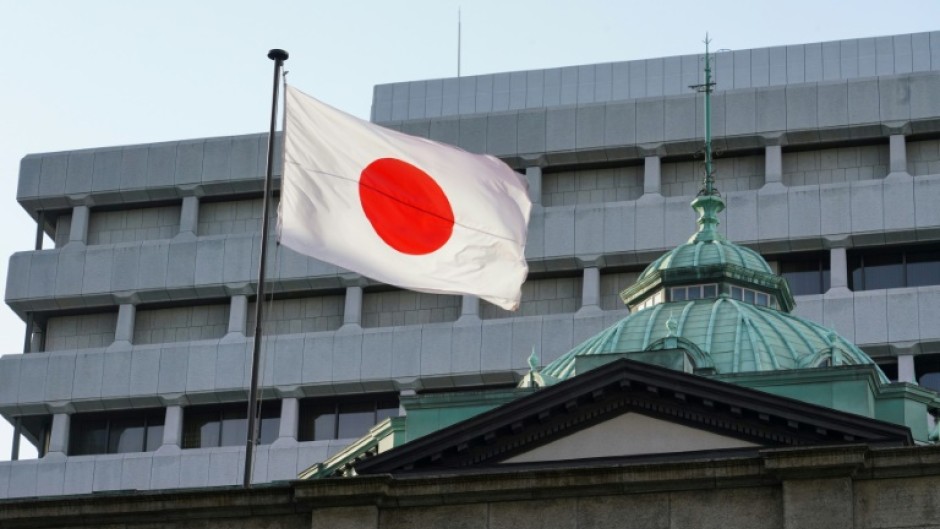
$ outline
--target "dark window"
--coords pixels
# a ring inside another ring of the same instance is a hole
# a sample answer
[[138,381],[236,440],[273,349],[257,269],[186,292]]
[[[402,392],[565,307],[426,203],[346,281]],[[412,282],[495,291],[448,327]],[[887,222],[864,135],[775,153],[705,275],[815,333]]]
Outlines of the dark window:
[[915,249],[905,253],[906,260],[907,286],[911,287],[940,284],[940,250],[934,249]]
[[[240,446],[246,444],[247,434],[247,403],[235,403],[233,404],[189,407],[184,410],[184,423],[183,448],[200,448],[224,446]],[[280,421],[280,401],[266,401],[262,403],[259,426],[259,444],[269,444],[277,439]]]
[[341,397],[335,398],[319,398],[305,399],[300,402],[300,414],[299,441],[310,441],[357,438],[367,433],[371,427],[387,418],[398,416],[399,407],[397,394],[389,394]]
[[856,291],[934,285],[940,284],[940,251],[934,248],[914,247],[887,247],[853,251],[848,254],[848,265],[851,273],[850,288]]
[[156,450],[162,444],[165,409],[152,409],[117,413],[110,412],[79,414],[71,416],[69,451],[69,455],[144,452]]
[[784,255],[774,258],[779,264],[780,275],[786,279],[793,295],[808,295],[825,293],[830,287],[830,264],[828,252],[803,252]]
[[880,358],[874,358],[874,359],[878,366],[887,377],[890,380],[895,382],[898,381],[898,366],[896,360],[893,358],[884,359]]
[[918,384],[935,391],[940,392],[940,354],[928,354],[924,355],[919,355],[915,357],[915,373]]

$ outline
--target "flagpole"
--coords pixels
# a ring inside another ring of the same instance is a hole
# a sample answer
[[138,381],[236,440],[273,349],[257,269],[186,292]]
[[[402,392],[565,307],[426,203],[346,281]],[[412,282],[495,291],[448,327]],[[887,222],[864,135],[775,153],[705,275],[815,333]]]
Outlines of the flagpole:
[[255,308],[255,328],[253,345],[248,413],[248,420],[243,487],[250,488],[253,455],[256,441],[258,437],[256,433],[257,428],[256,419],[258,409],[258,386],[260,355],[262,336],[262,322],[264,299],[266,253],[268,234],[268,215],[273,176],[274,143],[278,103],[279,86],[282,66],[289,56],[285,50],[273,49],[266,56],[275,62],[272,93],[272,105],[267,152],[266,169],[262,215],[261,244]]

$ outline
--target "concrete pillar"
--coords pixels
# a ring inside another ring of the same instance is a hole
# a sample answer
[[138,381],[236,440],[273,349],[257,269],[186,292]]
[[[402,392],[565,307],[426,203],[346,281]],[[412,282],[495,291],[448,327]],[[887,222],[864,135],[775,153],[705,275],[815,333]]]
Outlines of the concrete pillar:
[[64,458],[68,452],[68,444],[70,432],[70,415],[66,413],[56,413],[53,417],[50,435],[49,446],[45,459],[53,459]]
[[352,325],[359,326],[361,323],[363,292],[362,287],[356,286],[350,286],[346,290],[343,325]]
[[196,236],[198,229],[199,207],[199,201],[198,197],[192,196],[188,196],[183,198],[180,216],[180,224],[179,235],[187,238]]
[[157,453],[175,453],[180,451],[182,443],[183,423],[183,408],[178,405],[174,405],[166,407],[162,446],[157,451]]
[[68,244],[72,244],[77,243],[82,245],[87,244],[88,227],[90,212],[89,206],[75,206],[72,211],[70,231]]
[[30,336],[30,352],[40,352],[44,350],[44,343],[45,325],[40,326],[36,326],[34,327]]
[[278,438],[273,444],[273,446],[291,445],[296,444],[298,435],[299,417],[299,400],[296,398],[283,398],[281,402],[282,405],[279,426],[279,434]]
[[848,292],[848,273],[846,252],[846,248],[842,247],[830,248],[830,286],[829,293],[838,292]]
[[582,300],[581,307],[578,312],[600,311],[600,276],[598,267],[586,267],[583,272],[582,293]]
[[476,296],[468,295],[464,295],[462,298],[462,306],[460,319],[479,319],[480,307],[480,300]]
[[782,149],[780,145],[765,146],[765,186],[772,186],[774,187],[783,185]]
[[403,401],[402,397],[411,397],[416,395],[416,390],[412,389],[402,389],[400,392],[400,399],[399,416],[406,417],[406,410],[402,402]]
[[914,356],[910,354],[905,354],[897,356],[898,380],[900,382],[907,382],[917,384],[914,362]]
[[890,135],[889,142],[889,171],[888,178],[897,177],[910,177],[907,167],[906,144],[905,136],[900,134]]
[[661,159],[657,156],[648,156],[645,158],[644,173],[644,194],[661,194]]
[[236,295],[231,297],[230,302],[230,316],[228,326],[228,333],[233,333],[245,335],[248,315],[248,299],[246,295]]
[[136,306],[128,303],[120,305],[115,332],[115,343],[123,343],[128,344],[132,343],[135,329],[136,311]]
[[542,190],[542,171],[541,167],[533,166],[531,167],[526,167],[525,174],[529,189],[528,190],[530,201],[534,204],[541,204]]

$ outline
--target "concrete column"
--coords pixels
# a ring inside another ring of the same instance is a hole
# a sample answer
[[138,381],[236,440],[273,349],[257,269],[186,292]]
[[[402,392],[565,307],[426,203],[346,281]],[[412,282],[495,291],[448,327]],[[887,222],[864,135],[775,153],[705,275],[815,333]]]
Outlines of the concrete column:
[[829,293],[836,292],[848,292],[848,275],[846,251],[844,247],[830,248],[830,288]]
[[45,328],[44,324],[43,326],[35,326],[30,336],[30,352],[39,352],[43,351],[44,347],[44,340]]
[[128,303],[120,305],[115,332],[115,343],[123,343],[130,344],[133,340],[136,316],[136,306]]
[[778,145],[774,145],[765,147],[765,186],[782,186],[783,169],[782,164],[782,148]]
[[890,135],[889,142],[889,171],[888,178],[897,177],[910,177],[907,167],[906,144],[905,136],[900,134]]
[[343,325],[352,325],[359,326],[361,323],[363,292],[362,287],[356,286],[350,286],[346,290]]
[[49,446],[45,459],[53,459],[64,458],[68,452],[68,444],[70,432],[70,415],[66,413],[56,413],[53,417],[50,435]]
[[279,426],[279,436],[272,446],[293,445],[297,442],[299,420],[299,400],[296,398],[283,398]]
[[230,316],[228,326],[228,333],[233,333],[245,335],[248,315],[248,299],[246,295],[236,295],[231,297],[230,302]]
[[166,407],[162,446],[157,451],[157,453],[175,453],[180,451],[182,443],[183,421],[183,408],[178,405]]
[[399,416],[406,416],[406,410],[403,404],[401,404],[402,400],[401,397],[410,397],[416,395],[416,390],[412,389],[402,389],[400,392],[400,399]]
[[661,159],[657,156],[648,156],[645,158],[644,173],[644,194],[661,194]]
[[479,319],[480,307],[480,300],[476,296],[468,295],[464,295],[462,298],[462,306],[460,319],[468,318],[471,319]]
[[533,166],[526,168],[525,173],[526,178],[529,187],[528,191],[530,200],[533,204],[541,204],[542,190],[542,171],[541,167]]
[[72,211],[70,232],[68,244],[78,243],[83,245],[87,243],[88,227],[90,212],[89,206],[75,206]]
[[909,354],[898,355],[897,359],[898,377],[898,382],[907,382],[915,384],[917,383],[914,362],[914,356]]
[[582,293],[582,302],[581,307],[578,312],[600,311],[600,281],[599,268],[595,267],[586,267],[583,272]]
[[198,229],[199,203],[198,197],[192,196],[188,196],[183,198],[180,217],[180,224],[179,235],[187,238],[196,236]]

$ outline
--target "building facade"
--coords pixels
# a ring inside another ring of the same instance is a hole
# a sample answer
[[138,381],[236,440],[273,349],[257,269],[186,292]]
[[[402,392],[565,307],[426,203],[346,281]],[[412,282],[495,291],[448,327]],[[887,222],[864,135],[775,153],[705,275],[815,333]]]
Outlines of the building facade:
[[[509,313],[470,297],[438,296],[397,290],[272,245],[271,287],[262,378],[264,401],[255,482],[285,480],[342,449],[380,420],[398,413],[400,397],[429,392],[515,385],[529,368],[527,360],[534,347],[543,366],[628,314],[618,295],[656,258],[686,240],[696,220],[688,205],[700,188],[702,101],[688,86],[701,83],[701,56],[688,56],[376,86],[372,120],[388,127],[500,157],[528,177],[533,207],[526,252],[530,268],[519,313]],[[0,463],[0,497],[47,496],[101,491],[234,485],[241,480],[254,286],[258,263],[265,135],[252,135],[26,156],[21,166],[17,200],[55,242],[54,248],[20,252],[11,257],[5,300],[27,323],[26,354],[0,358],[0,413],[15,422],[43,456],[37,460]],[[721,215],[723,236],[759,252],[790,282],[796,301],[795,314],[834,329],[874,358],[890,378],[940,389],[940,97],[940,32],[718,53],[713,108],[717,185],[728,207]]]

